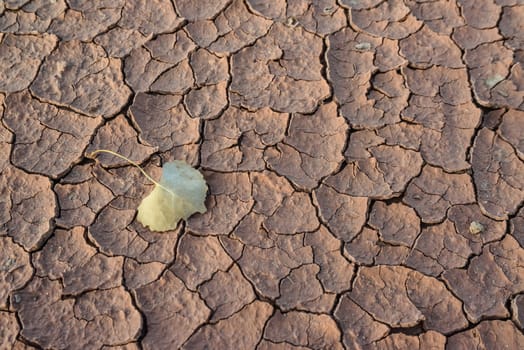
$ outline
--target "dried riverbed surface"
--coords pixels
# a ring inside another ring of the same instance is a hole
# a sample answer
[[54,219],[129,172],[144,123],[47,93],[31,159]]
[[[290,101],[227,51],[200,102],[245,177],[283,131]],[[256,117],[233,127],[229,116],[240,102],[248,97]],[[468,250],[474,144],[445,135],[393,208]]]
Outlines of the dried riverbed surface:
[[[0,349],[156,349],[519,349],[524,343],[524,4],[521,0],[402,1],[358,0],[152,0],[68,1],[6,0],[0,4]],[[104,154],[95,162],[85,155],[99,148],[113,150],[143,165],[158,180],[163,163],[180,158],[202,171],[209,186],[206,214],[197,214],[167,233],[151,232],[136,221],[136,207],[154,186],[135,168],[119,158]]]

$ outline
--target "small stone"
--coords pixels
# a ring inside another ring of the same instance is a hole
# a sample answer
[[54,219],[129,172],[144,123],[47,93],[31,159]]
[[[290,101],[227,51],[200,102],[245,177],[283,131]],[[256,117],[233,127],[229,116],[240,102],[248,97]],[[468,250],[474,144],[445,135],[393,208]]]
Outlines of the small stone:
[[364,43],[359,43],[355,45],[355,47],[357,50],[366,51],[371,49],[371,43],[367,42],[362,42]]
[[286,25],[290,27],[296,27],[299,23],[297,19],[293,17],[288,17],[286,21]]
[[475,221],[470,222],[469,231],[472,234],[476,234],[480,233],[484,230],[484,226],[479,222]]

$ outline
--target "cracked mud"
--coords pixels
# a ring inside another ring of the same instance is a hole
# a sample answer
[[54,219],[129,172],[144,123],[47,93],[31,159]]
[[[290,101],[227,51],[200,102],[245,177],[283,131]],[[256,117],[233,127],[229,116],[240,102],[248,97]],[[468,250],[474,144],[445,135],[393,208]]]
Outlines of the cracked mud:
[[[422,349],[521,349],[524,340],[524,2],[520,0],[394,1],[368,0],[212,0],[100,0],[0,0],[0,280],[0,349]],[[156,179],[164,162],[181,159],[201,170],[209,186],[206,213],[193,215],[174,230],[163,233],[149,231],[136,221],[136,207],[154,187],[134,166],[104,153],[94,162],[85,155],[100,148],[112,150],[141,164]]]

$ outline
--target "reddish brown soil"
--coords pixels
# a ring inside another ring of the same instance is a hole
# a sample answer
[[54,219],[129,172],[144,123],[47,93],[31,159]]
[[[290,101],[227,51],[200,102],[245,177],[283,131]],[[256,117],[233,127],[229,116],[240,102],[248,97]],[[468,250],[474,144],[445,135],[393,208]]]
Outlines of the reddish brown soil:
[[[520,0],[389,0],[149,0],[4,0],[0,6],[0,349],[403,349],[523,349],[524,336],[524,2]],[[209,186],[206,214],[194,215],[170,233],[151,232],[136,221],[136,208],[153,187],[134,166],[106,153],[93,162],[86,154],[100,148],[113,150],[143,165],[152,176],[159,179],[163,162],[182,158],[202,171]]]

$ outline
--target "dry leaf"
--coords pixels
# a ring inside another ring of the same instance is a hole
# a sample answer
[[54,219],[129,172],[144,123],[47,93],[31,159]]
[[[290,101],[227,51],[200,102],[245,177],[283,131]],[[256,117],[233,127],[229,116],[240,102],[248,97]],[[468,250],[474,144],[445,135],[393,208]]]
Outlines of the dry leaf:
[[162,169],[162,176],[159,183],[152,178],[135,162],[113,151],[100,149],[95,151],[87,156],[93,158],[99,152],[108,153],[126,160],[131,164],[137,167],[149,180],[155,184],[153,191],[146,197],[142,201],[138,208],[137,220],[143,225],[150,228],[153,231],[167,231],[175,229],[180,219],[186,219],[196,212],[202,213],[206,212],[205,201],[208,188],[206,183],[201,173],[183,161],[176,161],[165,163]]
[[183,161],[175,161],[164,164],[162,176],[160,182],[148,196],[144,198],[138,208],[138,213],[137,220],[144,225],[155,231],[165,231],[175,229],[180,219],[186,219],[196,212],[203,213],[207,211],[204,203],[208,187],[201,173]]

